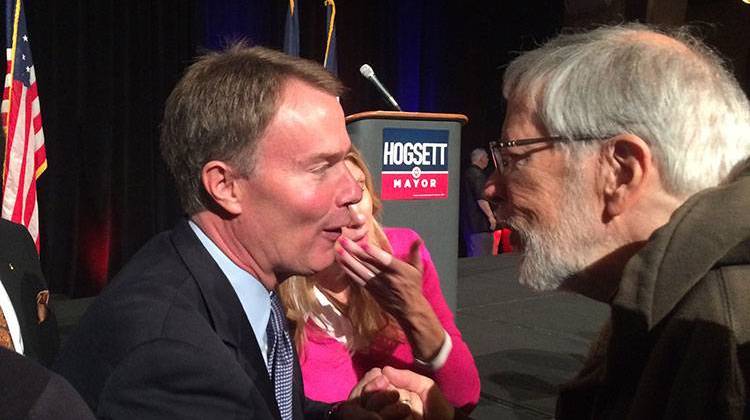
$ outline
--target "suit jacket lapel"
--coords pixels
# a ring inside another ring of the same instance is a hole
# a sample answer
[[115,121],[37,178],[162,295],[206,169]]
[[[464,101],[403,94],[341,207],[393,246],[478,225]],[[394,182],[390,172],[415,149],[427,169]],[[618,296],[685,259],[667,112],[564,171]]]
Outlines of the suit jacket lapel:
[[38,256],[31,240],[24,228],[3,220],[0,223],[0,238],[4,239],[0,244],[0,279],[8,294],[19,322],[24,345],[24,354],[46,365],[50,364],[56,355],[59,344],[56,320],[52,312],[47,312],[47,319],[39,324],[36,299],[39,292],[47,288],[39,265]]
[[268,404],[270,410],[276,417],[280,418],[273,388],[268,375],[266,366],[252,329],[239,300],[234,290],[226,277],[184,219],[173,230],[172,241],[185,264],[200,288],[209,317],[209,321],[218,335],[229,348],[233,349],[239,362]]
[[25,301],[27,299],[34,299],[23,292],[27,289],[23,283],[24,279],[19,265],[4,258],[0,263],[0,278],[13,306],[14,311],[18,320],[24,342],[31,339],[31,330],[30,326],[37,326],[36,313],[29,310],[36,309],[36,305],[31,300]]
[[304,389],[301,371],[301,367],[299,364],[299,358],[294,343],[293,336],[292,338],[294,357],[293,386],[293,419],[301,419],[305,417],[304,408],[304,400],[305,398],[303,394]]

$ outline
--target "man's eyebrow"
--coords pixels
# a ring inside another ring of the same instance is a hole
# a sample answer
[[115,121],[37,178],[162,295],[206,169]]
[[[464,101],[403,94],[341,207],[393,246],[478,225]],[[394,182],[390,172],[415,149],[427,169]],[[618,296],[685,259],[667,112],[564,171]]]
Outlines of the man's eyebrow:
[[319,152],[312,155],[306,157],[299,160],[299,162],[304,163],[323,161],[330,162],[336,161],[343,160],[346,155],[345,153],[333,152]]

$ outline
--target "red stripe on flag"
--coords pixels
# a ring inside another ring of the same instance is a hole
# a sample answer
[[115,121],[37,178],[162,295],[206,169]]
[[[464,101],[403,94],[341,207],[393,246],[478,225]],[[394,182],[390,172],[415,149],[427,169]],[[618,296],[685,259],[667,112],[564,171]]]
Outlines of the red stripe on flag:
[[[25,182],[19,182],[19,196],[16,201],[24,201],[23,206],[23,222],[24,226],[29,227],[32,216],[36,206],[36,185],[35,172],[36,168],[35,153],[35,137],[32,128],[33,121],[31,121],[33,104],[35,96],[30,96],[31,89],[27,93],[25,104],[26,106],[26,119],[24,122],[25,129],[24,134],[25,139],[24,162],[25,177],[30,177],[30,182],[28,186],[28,191]],[[33,164],[31,173],[26,173],[26,164]],[[28,162],[28,159],[33,159],[33,162]]]
[[37,169],[43,165],[46,160],[46,149],[43,144],[40,148],[35,151],[35,157],[34,155],[35,163],[35,169]]
[[14,80],[13,83],[12,98],[9,99],[10,103],[9,110],[10,115],[8,120],[10,123],[7,128],[5,150],[5,170],[3,182],[3,191],[4,195],[7,183],[7,179],[11,169],[10,165],[11,151],[14,144],[15,133],[16,129],[16,124],[18,116],[21,94],[21,89],[23,88],[23,84]]
[[33,134],[37,134],[42,128],[42,121],[41,116],[40,114],[36,114],[33,118],[32,125],[33,123],[34,131],[33,129]]
[[[29,155],[30,140],[32,139],[30,136],[30,126],[25,118],[18,118],[17,124],[23,123],[23,130],[24,138],[22,160],[18,177],[18,184],[10,187],[15,187],[16,191],[16,200],[13,209],[11,220],[17,223],[21,223],[28,227],[28,224],[24,223],[25,219],[24,204],[25,204],[23,198],[25,193],[24,188],[25,181],[27,176],[33,176],[33,174],[28,174],[26,170],[27,164],[27,159]],[[28,117],[31,113],[31,103],[27,100],[23,102],[25,116]],[[19,91],[24,88],[20,87]]]

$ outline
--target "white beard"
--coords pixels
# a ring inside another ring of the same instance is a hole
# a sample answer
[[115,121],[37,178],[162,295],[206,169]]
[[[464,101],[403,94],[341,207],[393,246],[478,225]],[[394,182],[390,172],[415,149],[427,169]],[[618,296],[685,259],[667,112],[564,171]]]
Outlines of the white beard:
[[596,211],[584,197],[581,178],[575,175],[566,177],[568,188],[564,192],[557,223],[550,226],[535,226],[521,216],[513,216],[506,221],[517,232],[524,244],[524,255],[519,270],[519,282],[538,291],[545,291],[558,289],[564,280],[579,273],[591,263],[591,257],[601,238],[595,233],[595,227],[598,222]]

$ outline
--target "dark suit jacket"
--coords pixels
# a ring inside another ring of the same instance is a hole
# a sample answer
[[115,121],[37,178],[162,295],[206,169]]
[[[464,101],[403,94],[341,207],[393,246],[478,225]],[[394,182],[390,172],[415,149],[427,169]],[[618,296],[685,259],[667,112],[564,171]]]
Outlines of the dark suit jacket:
[[[89,308],[76,331],[65,344],[55,367],[80,393],[98,417],[130,419],[171,418],[179,419],[250,418],[266,419],[279,418],[272,385],[251,327],[231,284],[184,220],[172,231],[157,235],[140,250]],[[304,399],[299,367],[296,363],[293,405],[294,418],[322,418],[329,406]]]
[[27,419],[32,420],[81,420],[94,419],[93,415],[82,399],[70,385],[64,379],[25,357],[4,348],[0,348],[0,417],[7,420]]
[[462,181],[461,196],[462,224],[467,234],[472,234],[491,231],[489,221],[487,217],[478,205],[477,201],[484,198],[484,189],[487,178],[483,169],[471,163],[463,174]]
[[46,290],[47,286],[41,270],[39,259],[35,246],[28,231],[22,226],[0,218],[0,280],[8,293],[18,319],[24,344],[24,354],[46,366],[50,365],[56,355],[59,345],[59,340],[56,320],[52,312],[48,310],[46,318],[40,324],[37,309],[37,294],[41,291]]

